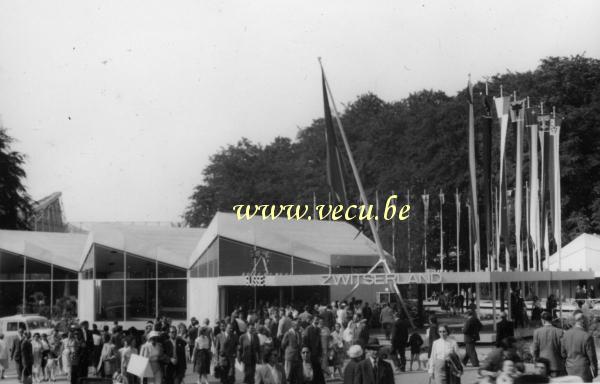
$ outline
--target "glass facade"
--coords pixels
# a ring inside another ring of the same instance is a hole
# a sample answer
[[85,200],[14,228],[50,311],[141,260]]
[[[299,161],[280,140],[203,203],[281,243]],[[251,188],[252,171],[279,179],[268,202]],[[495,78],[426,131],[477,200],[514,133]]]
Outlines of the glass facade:
[[[305,274],[325,274],[329,272],[329,266],[324,264],[317,263],[265,249],[257,248],[257,251],[265,257],[264,262],[259,261],[256,270],[257,273],[304,275]],[[218,276],[239,276],[250,273],[253,269],[254,265],[253,256],[254,252],[254,247],[247,244],[224,238],[219,238],[219,246],[217,254],[217,260],[219,260]],[[201,257],[197,263],[201,261],[210,250],[210,247]]]
[[162,315],[179,320],[187,319],[187,270],[152,259],[96,244],[94,244],[81,270],[83,279],[94,279],[94,301],[96,321],[137,321],[153,319]]
[[76,298],[78,289],[77,272],[53,264],[10,252],[0,250],[0,317],[14,315],[18,313],[35,313],[50,317],[53,310],[60,310],[58,302],[65,298]]

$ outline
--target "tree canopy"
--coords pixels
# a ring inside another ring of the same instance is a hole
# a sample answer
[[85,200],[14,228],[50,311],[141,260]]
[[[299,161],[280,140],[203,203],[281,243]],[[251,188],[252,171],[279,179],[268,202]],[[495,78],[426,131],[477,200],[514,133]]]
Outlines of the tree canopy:
[[[446,195],[443,226],[446,244],[455,245],[455,211],[454,194],[457,189],[462,195],[463,207],[469,192],[467,114],[467,96],[466,89],[451,97],[441,91],[420,90],[399,101],[385,102],[372,93],[361,95],[346,106],[341,118],[364,184],[372,204],[377,189],[383,197],[400,190],[400,201],[406,201],[408,189],[411,193],[410,250],[408,244],[408,222],[395,227],[397,266],[401,271],[408,266],[408,253],[412,255],[412,268],[422,267],[421,249],[423,242],[423,206],[420,195],[425,191],[431,194],[429,230],[427,236],[431,248],[439,241],[439,200],[437,196],[441,189]],[[551,57],[544,59],[535,70],[519,73],[510,72],[493,76],[488,82],[490,95],[498,96],[501,84],[505,93],[516,92],[519,98],[529,96],[532,104],[544,103],[546,109],[554,108],[564,117],[560,136],[563,224],[564,244],[583,232],[600,232],[600,60],[579,56],[571,57]],[[203,183],[195,188],[184,216],[190,226],[206,225],[217,211],[231,211],[234,204],[312,204],[314,193],[320,203],[328,201],[328,188],[326,180],[324,118],[316,118],[311,125],[300,130],[294,140],[278,137],[264,147],[243,138],[236,144],[227,146],[211,157],[209,165],[203,170]],[[507,150],[507,175],[509,188],[514,188],[515,136],[514,128],[509,127]],[[485,83],[475,83],[476,132],[483,124],[482,114],[483,106],[477,95],[485,91]],[[498,122],[494,122],[493,171],[498,173],[499,141]],[[386,250],[391,250],[391,224],[385,221],[379,229]],[[351,200],[358,201],[358,192],[346,161],[348,194]],[[467,216],[465,211],[461,221],[461,250],[467,249]],[[528,155],[524,159],[524,181],[528,178]],[[462,268],[469,265],[466,256],[461,262]],[[477,171],[481,173],[481,161],[479,157]]]
[[29,196],[23,183],[25,179],[26,174],[23,168],[25,159],[24,155],[11,149],[12,138],[8,136],[4,128],[0,126],[0,229],[29,229],[29,222],[32,210],[32,204]]

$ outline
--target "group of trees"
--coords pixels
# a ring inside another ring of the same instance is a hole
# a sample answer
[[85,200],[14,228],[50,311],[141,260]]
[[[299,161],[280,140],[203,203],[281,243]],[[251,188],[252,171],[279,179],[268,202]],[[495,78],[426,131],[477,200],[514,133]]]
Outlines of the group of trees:
[[24,182],[26,174],[23,168],[25,155],[11,149],[12,138],[7,135],[5,128],[0,126],[0,229],[28,229],[32,212],[32,202],[25,189]]
[[[422,249],[424,235],[422,193],[426,191],[431,194],[430,217],[427,234],[430,264],[437,261],[435,245],[439,243],[440,225],[436,215],[440,208],[438,196],[440,189],[446,193],[446,203],[443,207],[445,244],[455,246],[455,211],[454,194],[457,189],[462,195],[461,250],[467,249],[468,222],[464,205],[469,192],[467,117],[467,94],[466,89],[451,97],[441,91],[425,90],[413,93],[401,101],[387,102],[370,93],[360,96],[346,106],[341,118],[364,184],[372,202],[377,190],[384,199],[393,191],[400,192],[400,202],[407,201],[407,191],[411,190],[410,246],[408,242],[408,222],[395,226],[397,269],[408,269],[409,252],[413,271],[423,266]],[[600,233],[600,60],[579,56],[571,57],[551,57],[544,59],[535,70],[522,73],[510,73],[494,75],[488,82],[490,95],[498,96],[501,84],[505,93],[516,91],[519,98],[529,96],[531,104],[543,103],[548,110],[554,107],[564,118],[561,131],[561,172],[564,245],[582,232]],[[231,211],[234,204],[312,204],[314,192],[319,202],[328,202],[328,187],[326,179],[324,118],[317,118],[311,125],[300,130],[295,139],[278,137],[266,145],[260,145],[243,138],[237,144],[228,146],[212,156],[209,164],[203,171],[203,183],[195,188],[184,216],[187,223],[193,226],[206,225],[217,211]],[[515,135],[514,128],[510,128],[507,146],[508,187],[514,189]],[[485,91],[485,83],[476,83],[475,88],[476,131],[483,126],[483,104],[478,96]],[[392,227],[391,222],[380,222],[380,232],[385,248],[391,251]],[[499,129],[496,121],[493,136],[493,170],[499,170]],[[358,202],[358,194],[349,166],[345,164],[349,197]],[[528,155],[525,155],[524,178],[528,178]],[[461,268],[469,267],[468,257],[461,257]],[[478,162],[481,166],[480,152]]]

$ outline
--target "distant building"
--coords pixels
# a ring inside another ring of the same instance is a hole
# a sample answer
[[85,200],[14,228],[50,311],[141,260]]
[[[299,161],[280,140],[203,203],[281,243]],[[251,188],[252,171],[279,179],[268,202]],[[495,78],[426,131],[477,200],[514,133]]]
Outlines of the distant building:
[[61,192],[55,192],[35,202],[33,206],[33,216],[31,228],[33,231],[42,232],[67,232],[67,226],[61,201]]

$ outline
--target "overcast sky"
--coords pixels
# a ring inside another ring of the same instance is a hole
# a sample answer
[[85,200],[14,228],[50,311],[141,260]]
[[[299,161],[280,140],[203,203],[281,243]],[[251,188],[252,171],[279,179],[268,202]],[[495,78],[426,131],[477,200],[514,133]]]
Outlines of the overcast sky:
[[581,54],[600,59],[600,1],[347,1],[95,1],[29,1],[7,0],[0,2],[0,114],[3,127],[18,141],[13,147],[27,155],[27,189],[36,200],[55,191],[61,191],[68,221],[179,221],[195,185],[201,182],[201,172],[212,153],[244,136],[266,145],[277,135],[295,137],[297,130],[323,114],[318,59],[321,55],[337,102],[347,102],[370,90],[386,101],[398,100],[419,89],[441,89],[452,95],[465,85],[468,72],[477,80],[500,72],[533,70],[543,57]]

